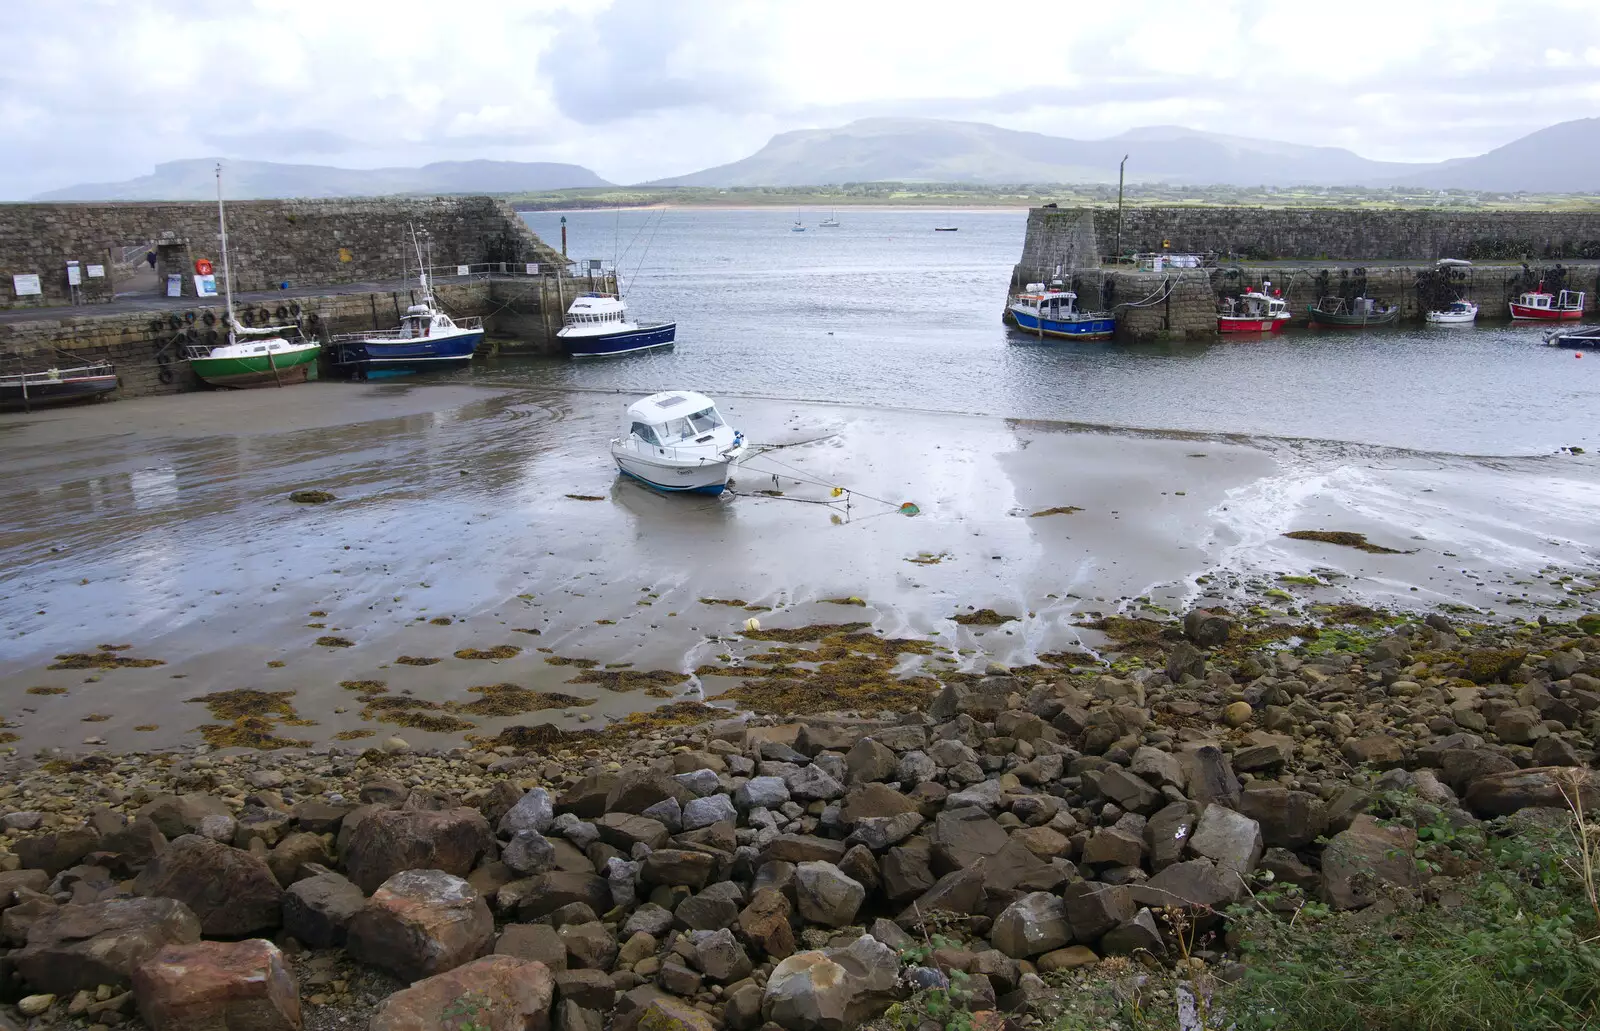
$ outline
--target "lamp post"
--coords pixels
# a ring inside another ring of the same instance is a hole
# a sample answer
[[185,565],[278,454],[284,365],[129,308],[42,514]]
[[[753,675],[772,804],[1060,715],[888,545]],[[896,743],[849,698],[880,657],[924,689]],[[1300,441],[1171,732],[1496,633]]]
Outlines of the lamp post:
[[561,250],[564,258],[567,254],[567,219],[565,215],[560,217],[561,238]]
[[1122,236],[1124,183],[1125,166],[1129,156],[1125,155],[1119,165],[1118,219],[1117,224],[1116,249],[1116,257],[1119,262],[1122,255],[1122,248],[1121,244]]

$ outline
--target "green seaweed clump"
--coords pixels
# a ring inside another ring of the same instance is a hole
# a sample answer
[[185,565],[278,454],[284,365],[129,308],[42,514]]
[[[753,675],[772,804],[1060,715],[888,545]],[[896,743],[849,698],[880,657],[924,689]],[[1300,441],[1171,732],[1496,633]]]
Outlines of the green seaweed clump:
[[56,662],[46,668],[53,670],[71,670],[94,669],[108,670],[122,668],[147,668],[166,664],[164,660],[141,658],[130,658],[117,655],[111,650],[103,649],[93,653],[69,653],[56,655]]
[[367,703],[360,714],[363,719],[380,721],[427,732],[442,733],[453,733],[472,728],[476,725],[451,715],[438,714],[443,706],[433,701],[406,696],[387,695],[383,696],[369,696],[363,699]]
[[332,736],[337,740],[345,741],[358,740],[375,736],[375,731],[368,729],[354,729],[341,731]]
[[347,690],[354,691],[364,694],[382,694],[387,692],[386,682],[374,680],[346,680],[340,682],[339,686]]
[[402,655],[395,660],[396,664],[412,666],[429,666],[442,661],[442,659],[434,657],[417,657]]
[[591,683],[616,692],[627,692],[641,688],[655,687],[666,688],[687,682],[689,675],[666,670],[637,671],[633,670],[603,670],[590,668],[580,673],[569,683]]
[[68,689],[63,687],[53,686],[35,686],[26,689],[26,693],[32,695],[60,695],[68,693]]
[[1394,549],[1371,543],[1364,534],[1346,531],[1299,530],[1283,533],[1282,536],[1293,539],[1315,541],[1354,548],[1372,554],[1405,554],[1410,552]]
[[431,625],[442,626],[448,626],[452,624],[453,620],[449,617],[440,616],[442,617],[434,617],[428,621]]
[[724,599],[703,597],[698,599],[701,604],[741,608],[745,608],[749,603],[741,599]]
[[549,654],[544,659],[545,663],[556,666],[572,666],[582,669],[590,669],[601,665],[597,660],[582,658],[572,658],[553,654]]
[[1083,511],[1081,507],[1069,505],[1065,506],[1059,506],[1036,511],[1030,514],[1030,518],[1042,517],[1053,515],[1069,515],[1076,514]]
[[479,649],[465,648],[455,651],[454,656],[459,659],[476,660],[497,660],[513,658],[521,653],[522,649],[518,646],[506,645],[498,645],[488,649]]
[[290,493],[289,498],[292,502],[303,504],[324,504],[336,500],[336,496],[330,492],[316,489],[299,489]]
[[840,605],[847,605],[865,607],[867,603],[861,598],[857,596],[850,596],[846,597],[841,597],[818,599],[822,603]]
[[870,624],[865,622],[854,622],[841,624],[814,624],[809,626],[794,628],[770,628],[741,631],[741,635],[748,639],[777,642],[791,644],[819,641],[826,637],[839,634],[849,634],[869,628]]
[[344,637],[338,636],[325,635],[316,639],[315,644],[321,646],[333,648],[346,648],[354,646],[354,642]]
[[1528,654],[1524,649],[1481,649],[1467,654],[1464,663],[1464,676],[1475,684],[1504,683],[1522,663]]
[[952,617],[958,624],[970,626],[994,626],[1017,620],[1021,617],[1000,614],[992,609],[985,608],[966,613],[958,613]]
[[469,692],[480,695],[479,699],[469,703],[448,703],[446,707],[451,711],[483,717],[512,716],[547,709],[577,707],[591,705],[597,700],[556,692],[543,692],[527,689],[511,682],[470,687]]

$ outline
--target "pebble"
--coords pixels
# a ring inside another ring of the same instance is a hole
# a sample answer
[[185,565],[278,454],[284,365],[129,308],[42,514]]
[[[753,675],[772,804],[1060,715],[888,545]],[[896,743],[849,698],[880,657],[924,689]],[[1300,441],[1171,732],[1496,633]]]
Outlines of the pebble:
[[1230,727],[1238,727],[1248,722],[1253,717],[1253,710],[1249,703],[1242,701],[1238,701],[1228,705],[1224,711],[1223,722]]
[[53,994],[36,994],[24,997],[17,1004],[18,1011],[25,1017],[35,1017],[43,1014],[54,1005],[57,997]]

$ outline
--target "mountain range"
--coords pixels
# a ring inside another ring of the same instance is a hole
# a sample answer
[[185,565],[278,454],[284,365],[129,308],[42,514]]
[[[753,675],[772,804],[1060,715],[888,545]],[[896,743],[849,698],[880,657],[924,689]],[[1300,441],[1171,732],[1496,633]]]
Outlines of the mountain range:
[[77,185],[35,196],[35,201],[91,201],[210,200],[216,197],[215,167],[220,160],[224,165],[226,194],[230,199],[303,198],[413,194],[510,193],[612,185],[586,168],[572,164],[478,160],[436,162],[417,168],[346,169],[323,166],[209,158],[158,163],[153,174],[121,182]]
[[[1375,162],[1343,148],[1295,144],[1164,126],[1138,128],[1104,140],[1080,140],[1001,128],[983,123],[917,118],[870,118],[831,128],[780,133],[750,157],[693,173],[639,184],[645,188],[696,187],[818,186],[870,181],[959,182],[982,184],[1115,183],[1125,154],[1128,182],[1183,185],[1408,187],[1499,192],[1576,193],[1600,190],[1600,117],[1552,125],[1477,156],[1435,163]],[[613,185],[579,165],[478,160],[434,163],[422,167],[360,170],[228,160],[228,196],[237,198],[529,192]],[[153,174],[122,182],[79,185],[37,196],[40,201],[209,199],[214,195],[213,158],[159,164]]]

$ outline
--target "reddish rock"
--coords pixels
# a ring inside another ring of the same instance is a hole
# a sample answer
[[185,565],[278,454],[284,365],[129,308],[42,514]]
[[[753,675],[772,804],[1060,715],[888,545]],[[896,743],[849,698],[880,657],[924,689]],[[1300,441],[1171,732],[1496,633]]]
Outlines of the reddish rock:
[[552,976],[542,963],[501,955],[481,958],[422,980],[384,999],[375,1010],[368,1025],[368,1031],[437,1031],[471,1025],[496,1031],[544,1031],[549,1027],[554,985]]
[[251,939],[239,942],[204,942],[164,947],[133,970],[134,995],[141,1016],[154,1031],[197,1031],[211,1028],[256,1031],[299,1031],[301,1018],[297,985],[279,949],[267,940]]
[[795,940],[790,921],[791,905],[781,891],[773,888],[756,891],[751,900],[738,917],[739,928],[745,939],[775,959],[786,958],[794,953]]
[[347,928],[347,950],[357,959],[385,970],[406,981],[413,981],[449,970],[490,952],[494,936],[493,918],[486,903],[465,880],[438,870],[412,870],[397,874],[381,885]]
[[178,837],[139,874],[132,887],[135,895],[175,899],[184,903],[199,918],[202,934],[220,937],[240,937],[274,929],[281,925],[282,889],[266,862],[252,854],[196,835],[188,834]]
[[347,876],[365,892],[372,892],[397,873],[410,870],[439,870],[458,877],[466,877],[477,861],[494,843],[493,833],[486,819],[474,809],[459,808],[443,810],[376,810],[359,822],[344,849],[343,858]]

